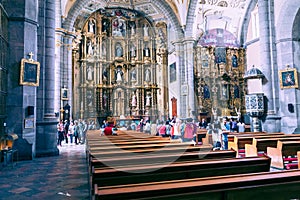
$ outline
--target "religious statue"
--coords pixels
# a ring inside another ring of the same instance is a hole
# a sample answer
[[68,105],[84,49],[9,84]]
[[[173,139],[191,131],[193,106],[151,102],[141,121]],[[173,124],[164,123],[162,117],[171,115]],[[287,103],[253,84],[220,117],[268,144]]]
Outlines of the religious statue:
[[118,43],[117,42],[115,51],[116,53],[116,57],[123,57],[123,49],[120,43]]
[[209,86],[205,84],[203,87],[203,93],[204,99],[209,99],[210,97],[210,95]]
[[136,107],[137,105],[137,98],[135,92],[133,92],[131,102],[132,107]]
[[144,56],[146,57],[150,57],[150,47],[149,49],[147,42],[144,47]]
[[116,71],[116,80],[117,82],[121,82],[123,80],[122,76],[123,78],[123,72],[121,68],[119,66]]
[[94,24],[93,20],[89,20],[88,25],[88,32],[93,33],[95,33],[94,28],[95,24]]
[[102,22],[102,32],[108,33],[109,24],[108,20],[104,19]]
[[136,81],[136,70],[134,68],[131,73],[131,81]]
[[235,56],[234,54],[231,58],[232,62],[232,66],[233,68],[237,68],[238,66],[238,62],[236,54]]
[[148,30],[149,28],[147,24],[144,24],[143,29],[144,37],[149,37],[149,31]]
[[131,34],[132,36],[135,35],[135,22],[131,22],[130,24],[131,30]]
[[131,44],[130,55],[132,58],[135,57],[136,57],[136,48],[134,44]]
[[150,82],[151,80],[151,74],[150,69],[146,69],[145,74],[145,80],[146,82]]
[[150,106],[151,104],[150,105],[151,97],[149,93],[146,95],[146,106]]
[[92,79],[93,81],[93,71],[94,71],[92,66],[88,66],[87,69],[87,80],[91,81]]
[[126,26],[124,21],[119,19],[115,19],[117,20],[114,20],[112,25],[113,31],[113,36],[125,36],[126,34]]
[[92,43],[93,42],[89,41],[88,46],[88,55],[93,55],[93,48]]
[[108,73],[106,67],[104,67],[102,77],[104,82],[106,82],[108,77]]

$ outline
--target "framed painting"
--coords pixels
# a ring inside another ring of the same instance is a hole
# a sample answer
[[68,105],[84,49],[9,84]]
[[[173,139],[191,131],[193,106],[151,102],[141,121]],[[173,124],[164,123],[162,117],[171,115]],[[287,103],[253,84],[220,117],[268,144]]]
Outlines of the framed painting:
[[62,88],[61,91],[61,99],[64,100],[68,100],[68,89],[66,88]]
[[24,120],[24,128],[34,128],[34,119],[32,118],[28,118]]
[[281,89],[294,88],[298,88],[298,74],[296,68],[286,68],[288,69],[281,70],[279,71],[280,87]]
[[20,85],[35,86],[39,86],[40,68],[40,63],[36,61],[30,60],[23,58],[21,61],[20,80]]

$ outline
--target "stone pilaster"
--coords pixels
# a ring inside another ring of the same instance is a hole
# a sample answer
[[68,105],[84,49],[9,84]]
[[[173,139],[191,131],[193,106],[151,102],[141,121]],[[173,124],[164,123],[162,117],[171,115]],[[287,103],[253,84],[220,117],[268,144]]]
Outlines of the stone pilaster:
[[280,126],[277,125],[280,124],[276,122],[281,119],[277,116],[276,103],[276,86],[273,84],[278,83],[276,78],[277,76],[275,68],[277,68],[276,60],[274,58],[275,53],[275,49],[272,43],[274,42],[274,33],[272,33],[272,29],[274,28],[272,24],[274,24],[273,17],[273,4],[268,0],[258,0],[258,10],[260,22],[259,24],[260,40],[260,56],[261,66],[259,66],[264,74],[267,81],[264,81],[263,87],[263,91],[266,98],[265,100],[266,104],[266,115],[263,121],[263,130],[270,132],[275,132],[280,131]]
[[[11,30],[9,36],[9,52],[11,52],[9,56],[7,65],[8,73],[8,78],[7,83],[8,88],[7,101],[7,116],[6,121],[8,133],[14,133],[18,134],[19,138],[14,144],[14,148],[18,149],[19,153],[19,159],[31,159],[35,156],[36,140],[36,122],[37,112],[36,114],[37,103],[36,99],[37,95],[37,87],[33,86],[25,86],[19,84],[21,60],[23,58],[29,58],[28,54],[31,52],[34,54],[33,59],[39,61],[36,56],[37,52],[37,34],[38,24],[37,19],[38,11],[36,8],[37,0],[18,0],[14,1],[6,1],[2,3],[9,17],[8,30]],[[25,119],[33,119],[33,126],[27,127],[24,126]],[[29,114],[28,109],[29,106],[33,106],[33,113]]]

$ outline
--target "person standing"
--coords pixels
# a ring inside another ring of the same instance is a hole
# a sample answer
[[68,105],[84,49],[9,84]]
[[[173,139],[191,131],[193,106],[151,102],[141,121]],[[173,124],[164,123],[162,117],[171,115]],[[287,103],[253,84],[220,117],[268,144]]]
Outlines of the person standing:
[[74,122],[74,133],[75,141],[74,141],[77,146],[78,143],[79,129],[78,122],[76,119]]
[[69,126],[70,124],[68,120],[65,120],[64,129],[64,138],[66,143],[68,143],[68,138]]
[[57,134],[58,138],[57,141],[57,145],[58,145],[62,146],[62,142],[64,138],[64,125],[62,120],[61,119],[57,125]]
[[82,133],[81,140],[81,144],[84,144],[85,143],[86,135],[88,128],[88,126],[85,120],[83,120],[82,123]]
[[73,143],[74,129],[74,124],[71,120],[69,127],[68,134],[70,138],[70,143],[72,144]]

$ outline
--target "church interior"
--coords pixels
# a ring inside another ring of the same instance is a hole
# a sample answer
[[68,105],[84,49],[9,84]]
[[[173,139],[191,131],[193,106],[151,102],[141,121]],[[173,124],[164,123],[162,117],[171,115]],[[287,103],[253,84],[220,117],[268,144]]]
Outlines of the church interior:
[[[206,176],[199,175],[203,180],[203,185],[198,181],[177,185],[169,179],[162,179],[160,174],[170,170],[170,175],[185,180],[186,176],[194,177],[193,173],[183,176],[173,164],[150,175],[148,179],[142,175],[147,170],[154,170],[150,167],[136,166],[127,170],[142,172],[132,175],[132,181],[126,181],[127,175],[111,170],[105,171],[96,159],[99,152],[92,150],[87,154],[91,177],[93,199],[114,199],[122,197],[126,199],[174,199],[175,194],[180,199],[197,199],[194,195],[204,199],[221,199],[222,195],[234,200],[238,194],[245,196],[247,190],[234,190],[234,171],[248,165],[246,173],[258,173],[263,174],[273,166],[277,169],[286,169],[296,167],[295,163],[279,163],[277,150],[286,148],[294,155],[288,155],[289,161],[297,162],[297,147],[300,151],[299,140],[295,134],[300,133],[300,95],[299,88],[300,52],[300,0],[127,0],[0,0],[0,133],[1,165],[8,156],[7,146],[13,150],[11,157],[17,156],[19,161],[60,155],[60,148],[57,143],[58,121],[84,120],[89,126],[86,142],[90,148],[105,148],[106,138],[97,138],[106,121],[112,123],[120,130],[124,130],[132,123],[139,127],[140,120],[149,122],[156,127],[161,123],[183,121],[188,123],[192,121],[196,124],[204,120],[211,124],[222,123],[224,119],[233,119],[245,124],[246,129],[242,138],[251,138],[252,146],[242,143],[245,152],[240,152],[239,137],[236,133],[226,132],[221,134],[228,144],[220,158],[244,157],[237,166],[233,160],[227,160],[231,170],[214,167],[215,163],[207,161],[208,169]],[[153,146],[170,142],[162,137],[153,142],[155,135],[148,136],[143,143],[132,135],[132,130],[127,133],[118,131],[118,138],[112,138],[110,143],[127,147],[136,143]],[[287,177],[300,177],[300,172],[296,171],[294,175],[285,173],[285,178],[279,179],[285,184],[281,186],[273,179],[277,174],[265,174],[266,178],[274,182],[274,187],[293,195],[300,186],[298,180],[292,185],[293,180]],[[207,130],[198,129],[195,134],[197,139],[192,151],[202,151],[210,155],[207,151],[209,145],[214,145]],[[164,181],[160,187],[175,187],[172,192],[165,189],[159,190],[148,185],[140,191],[136,189],[141,183],[133,179],[150,182],[150,180]],[[174,157],[185,159],[186,150],[191,148],[186,142],[171,144],[184,154],[169,156],[168,165]],[[263,139],[266,144],[267,134],[277,146],[270,146],[265,148],[264,156],[260,156],[258,147],[252,147]],[[223,178],[222,186],[218,185],[219,179],[203,178],[212,176],[217,171],[222,171],[221,175],[231,174],[227,184]],[[275,199],[285,196],[276,192],[271,193],[270,185],[262,187],[269,192],[260,196],[269,195]],[[116,157],[111,159],[104,157],[109,165],[120,167]],[[245,182],[238,182],[245,188],[249,187],[251,175],[245,175]],[[190,169],[200,174],[207,172],[201,171],[200,162],[196,171],[191,165],[186,165],[186,170]],[[126,190],[117,191],[120,187],[118,183],[131,184]],[[217,187],[215,195],[212,188],[205,187],[204,183],[211,183]],[[263,190],[251,188],[253,192],[253,198]],[[254,183],[258,185],[263,179],[261,174]],[[192,191],[193,187],[207,192],[199,193]],[[105,176],[105,184],[100,183],[100,175]],[[144,154],[150,164],[155,161]],[[142,135],[143,130],[139,128],[137,135]],[[135,162],[124,158],[124,162]],[[169,147],[164,150],[171,153]],[[296,195],[288,198],[300,198]],[[221,187],[227,188],[225,193]],[[139,148],[131,146],[129,149]]]

